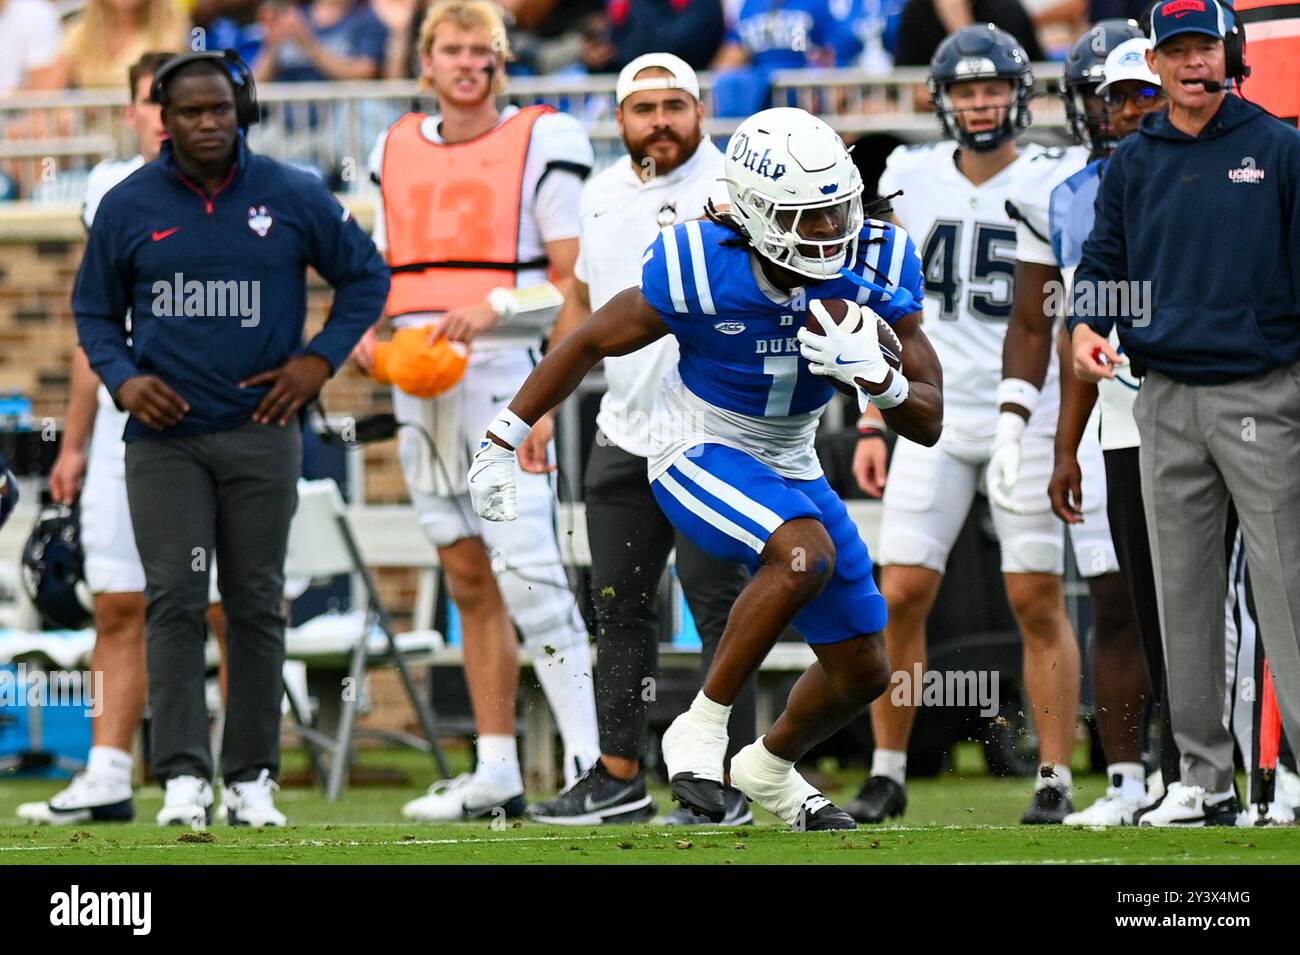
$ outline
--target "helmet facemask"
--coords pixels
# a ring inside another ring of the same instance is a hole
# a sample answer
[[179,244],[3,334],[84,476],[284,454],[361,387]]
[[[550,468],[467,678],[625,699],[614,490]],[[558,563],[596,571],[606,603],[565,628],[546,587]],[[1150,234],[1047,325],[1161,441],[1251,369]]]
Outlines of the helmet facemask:
[[815,280],[824,280],[836,277],[844,267],[855,260],[859,234],[863,226],[862,185],[857,181],[849,193],[819,202],[803,204],[783,203],[753,190],[741,191],[736,205],[756,251],[778,266]]
[[[1029,122],[1028,98],[1023,87],[1013,77],[986,77],[1006,80],[1009,84],[1009,96],[1004,104],[989,104],[977,107],[959,107],[954,104],[951,94],[952,86],[970,79],[979,79],[984,77],[971,77],[941,85],[931,82],[931,93],[933,102],[947,136],[955,140],[963,147],[977,152],[992,151],[1009,140],[1016,138]],[[989,129],[971,132],[962,123],[961,114],[985,109],[1001,109],[1005,112],[1000,123]]]

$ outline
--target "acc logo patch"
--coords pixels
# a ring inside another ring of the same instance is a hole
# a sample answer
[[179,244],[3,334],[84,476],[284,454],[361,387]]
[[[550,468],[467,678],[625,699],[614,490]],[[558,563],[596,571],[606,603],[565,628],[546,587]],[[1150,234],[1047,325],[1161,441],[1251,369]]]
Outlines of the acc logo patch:
[[743,322],[735,321],[725,321],[714,324],[715,330],[727,335],[734,335],[742,333],[747,329]]
[[250,207],[248,213],[248,224],[250,229],[260,237],[265,237],[273,226],[274,221],[265,205]]

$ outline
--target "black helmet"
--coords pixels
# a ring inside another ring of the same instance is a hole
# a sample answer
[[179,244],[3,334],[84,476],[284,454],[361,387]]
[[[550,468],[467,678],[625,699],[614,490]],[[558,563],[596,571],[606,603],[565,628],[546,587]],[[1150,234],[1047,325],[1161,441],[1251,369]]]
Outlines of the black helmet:
[[79,519],[76,511],[63,504],[49,504],[42,508],[34,528],[24,548],[22,558],[23,579],[28,595],[42,615],[46,624],[65,629],[79,629],[88,625],[93,617],[93,598],[84,577],[83,553],[79,537]]
[[[1029,101],[1033,92],[1034,80],[1027,54],[1015,38],[989,22],[966,27],[948,36],[939,46],[932,59],[927,85],[946,134],[965,147],[980,151],[990,150],[1013,138],[1030,123]],[[1002,124],[996,129],[969,134],[961,128],[948,96],[948,89],[952,84],[968,80],[1007,78],[1015,83],[1015,97]]]
[[1093,155],[1110,154],[1118,144],[1105,112],[1099,114],[1087,112],[1084,96],[1093,91],[1104,79],[1104,64],[1107,56],[1119,44],[1129,39],[1144,37],[1142,30],[1135,20],[1114,18],[1100,21],[1078,39],[1072,46],[1066,59],[1060,94],[1064,103],[1069,131],[1076,142],[1087,146]]

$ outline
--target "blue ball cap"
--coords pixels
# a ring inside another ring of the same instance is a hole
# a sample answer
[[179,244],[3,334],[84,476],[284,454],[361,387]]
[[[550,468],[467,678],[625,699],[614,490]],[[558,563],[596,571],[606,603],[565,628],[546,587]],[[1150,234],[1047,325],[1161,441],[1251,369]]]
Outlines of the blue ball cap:
[[1183,33],[1200,33],[1221,39],[1227,34],[1227,26],[1224,12],[1217,0],[1165,0],[1153,8],[1151,15],[1151,38],[1154,46],[1158,46],[1166,40]]

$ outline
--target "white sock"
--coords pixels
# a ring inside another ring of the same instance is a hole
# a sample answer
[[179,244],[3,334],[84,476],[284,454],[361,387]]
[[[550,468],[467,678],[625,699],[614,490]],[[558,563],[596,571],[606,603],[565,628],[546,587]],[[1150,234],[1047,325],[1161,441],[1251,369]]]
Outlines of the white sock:
[[906,752],[891,750],[878,747],[874,752],[870,772],[870,776],[881,776],[891,779],[901,785],[905,785],[906,779],[907,756]]
[[565,750],[564,768],[566,783],[576,778],[575,758],[585,771],[599,756],[600,751],[592,674],[591,653],[586,633],[576,632],[563,649],[553,649],[551,653],[534,654],[534,670],[554,716]]
[[475,775],[501,788],[517,792],[522,791],[522,779],[518,760],[516,738],[512,735],[485,735],[478,736],[476,743],[478,762]]
[[794,762],[783,759],[771,753],[765,745],[765,737],[760,737],[755,743],[743,750],[733,761],[749,755],[750,787],[754,792],[745,791],[745,795],[749,796],[788,824],[794,824],[801,807],[808,796],[817,794],[818,790],[795,771]]
[[1122,797],[1131,800],[1142,800],[1146,795],[1146,782],[1145,769],[1141,763],[1130,762],[1108,764],[1106,772],[1112,786],[1116,786],[1116,777],[1119,777],[1118,784]]
[[726,734],[732,707],[723,705],[710,700],[700,689],[689,708],[692,717],[703,724]]
[[[1072,791],[1072,772],[1070,768],[1061,764],[1049,763],[1042,763],[1036,776],[1035,791],[1049,786],[1053,786],[1061,789],[1069,795]],[[1050,775],[1044,775],[1043,771],[1045,767],[1051,770]]]
[[87,766],[87,773],[102,779],[130,785],[133,765],[133,757],[129,752],[109,746],[91,746]]

